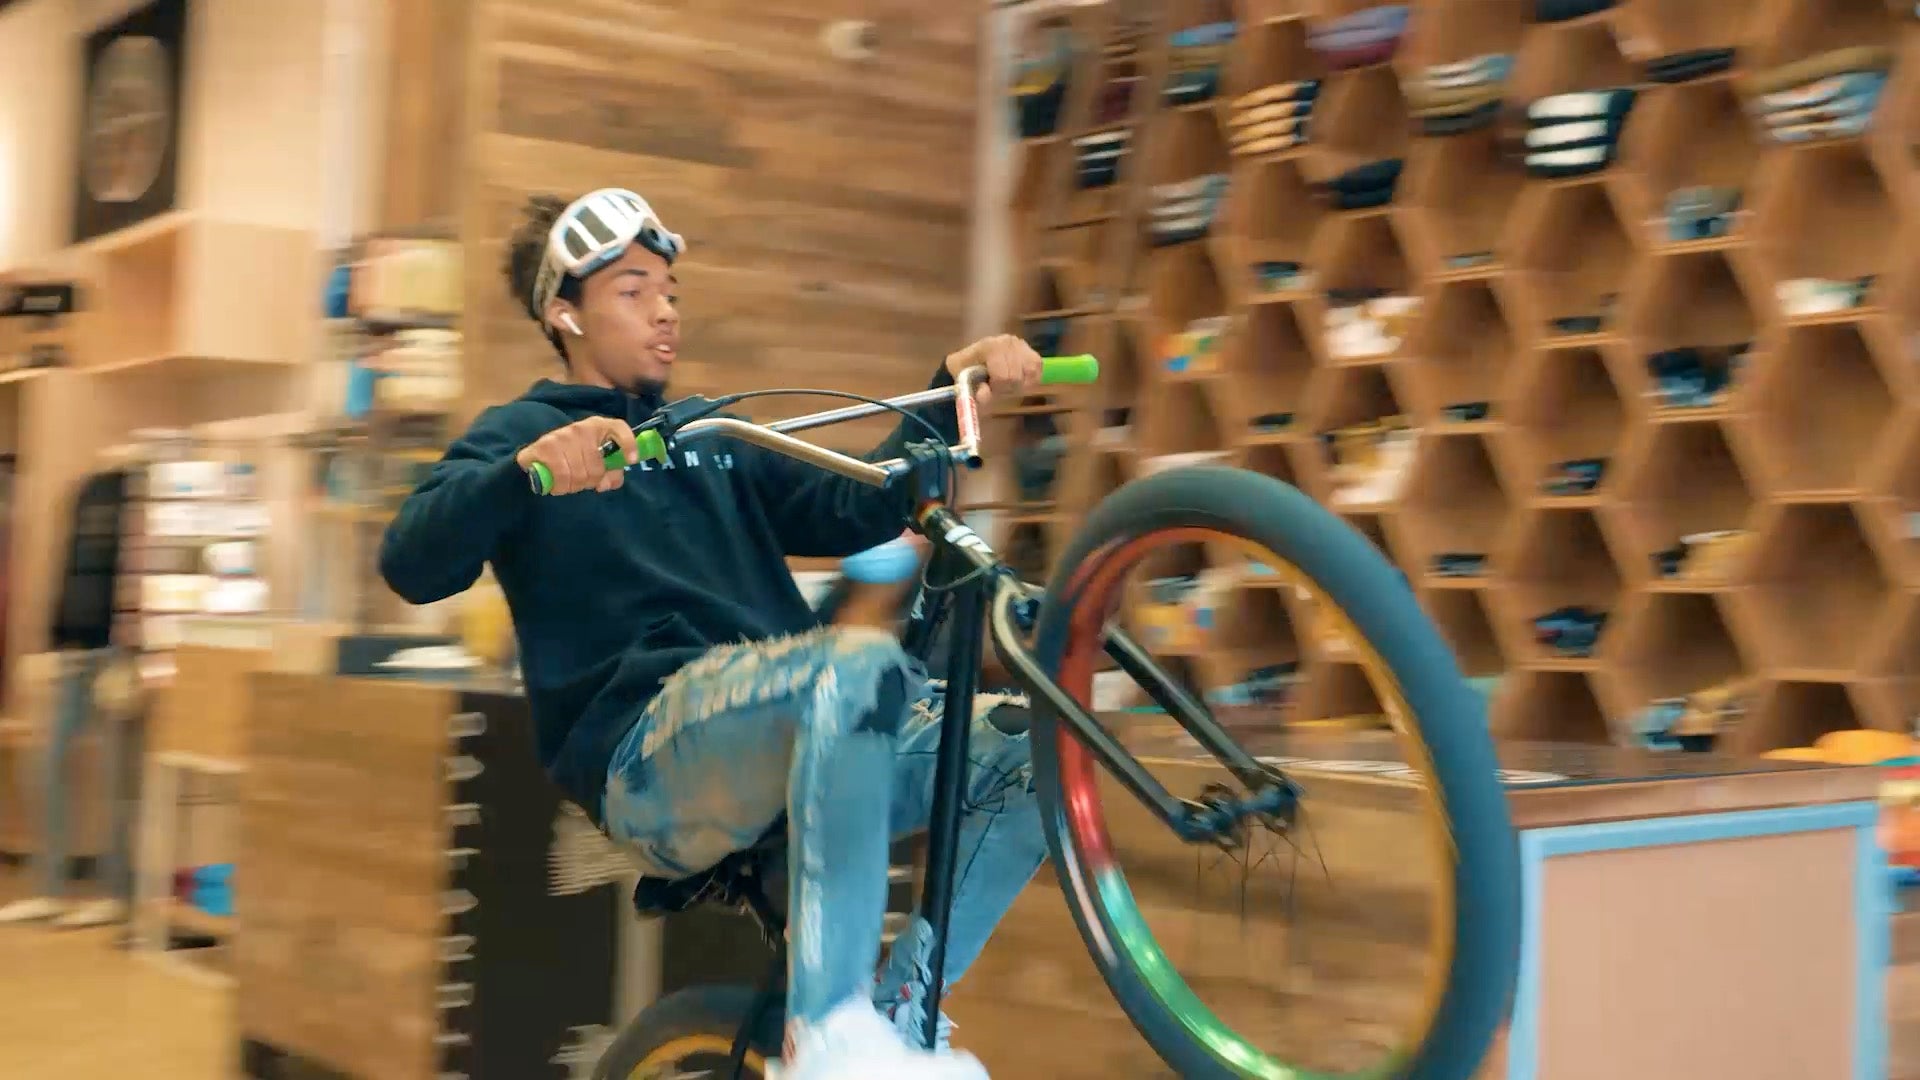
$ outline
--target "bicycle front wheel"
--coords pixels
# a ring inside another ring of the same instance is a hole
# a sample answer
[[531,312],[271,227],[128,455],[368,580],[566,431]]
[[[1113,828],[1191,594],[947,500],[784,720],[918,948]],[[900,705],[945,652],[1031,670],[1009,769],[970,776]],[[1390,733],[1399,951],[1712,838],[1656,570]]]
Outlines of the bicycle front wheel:
[[1099,764],[1058,719],[1036,703],[1032,746],[1053,865],[1081,935],[1114,996],[1156,1052],[1184,1078],[1464,1080],[1475,1073],[1510,1009],[1519,951],[1520,881],[1517,846],[1480,695],[1464,682],[1451,650],[1421,609],[1407,582],[1364,535],[1293,487],[1261,474],[1216,465],[1167,470],[1125,485],[1096,508],[1057,565],[1035,634],[1036,658],[1068,694],[1088,709],[1107,624],[1118,608],[1125,571],[1156,550],[1180,541],[1258,549],[1317,594],[1362,656],[1409,766],[1419,774],[1442,880],[1435,882],[1432,976],[1419,1018],[1376,1063],[1354,1072],[1314,1072],[1277,1059],[1231,1028],[1193,992],[1156,941],[1114,856],[1099,789]]

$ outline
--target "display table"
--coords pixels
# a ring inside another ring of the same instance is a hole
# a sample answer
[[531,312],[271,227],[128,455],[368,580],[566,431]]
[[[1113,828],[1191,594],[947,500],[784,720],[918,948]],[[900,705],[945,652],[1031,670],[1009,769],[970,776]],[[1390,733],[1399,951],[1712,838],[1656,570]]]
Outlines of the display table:
[[[1483,1080],[1697,1080],[1702,1077],[1880,1080],[1886,1075],[1884,980],[1888,960],[1889,890],[1875,837],[1877,770],[1569,745],[1511,744],[1501,747],[1525,872],[1523,952],[1515,1014],[1507,1038],[1480,1073]],[[1335,1059],[1304,1063],[1332,1071],[1371,1060],[1341,1049],[1383,1040],[1419,1001],[1434,851],[1420,825],[1418,789],[1386,736],[1273,736],[1246,740],[1260,756],[1284,758],[1305,790],[1299,857],[1282,846],[1230,855],[1181,845],[1116,785],[1106,784],[1104,807],[1118,858],[1160,944],[1208,1005],[1271,1049],[1321,1048]],[[995,1074],[1065,1077],[1165,1074],[1142,1040],[1112,1034],[1121,1020],[1071,927],[1050,871],[1042,871],[953,1002],[961,1042],[978,1051]],[[1127,741],[1176,794],[1190,795],[1221,774],[1185,735],[1159,721],[1120,723]],[[1069,1054],[1035,1063],[1030,1043],[996,1033],[1017,1016],[1045,1027]]]
[[605,849],[578,841],[585,820],[568,815],[537,764],[525,699],[507,684],[437,685],[373,678],[262,672],[252,676],[252,729],[242,799],[234,969],[243,1068],[249,1077],[514,1078],[567,1076],[571,1058],[593,1058],[613,1014],[617,945],[615,869],[600,862]]

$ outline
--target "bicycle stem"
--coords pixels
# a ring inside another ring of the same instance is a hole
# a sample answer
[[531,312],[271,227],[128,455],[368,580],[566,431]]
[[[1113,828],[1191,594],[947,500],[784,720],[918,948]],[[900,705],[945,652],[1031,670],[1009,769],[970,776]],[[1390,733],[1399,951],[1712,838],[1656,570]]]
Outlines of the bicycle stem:
[[909,467],[903,458],[870,462],[793,437],[790,433],[831,425],[890,411],[939,403],[950,398],[954,399],[960,440],[948,448],[955,462],[975,469],[981,464],[979,418],[976,391],[986,379],[985,367],[973,367],[961,372],[954,386],[931,389],[888,399],[883,403],[862,403],[762,425],[732,417],[709,417],[692,421],[674,433],[675,442],[685,442],[699,435],[726,435],[790,456],[799,461],[875,487],[884,487]]

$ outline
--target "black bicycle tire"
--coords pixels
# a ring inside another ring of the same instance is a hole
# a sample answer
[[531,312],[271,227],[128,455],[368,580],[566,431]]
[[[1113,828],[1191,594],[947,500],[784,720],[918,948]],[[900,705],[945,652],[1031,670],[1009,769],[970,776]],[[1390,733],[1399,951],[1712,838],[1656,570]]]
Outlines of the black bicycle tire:
[[[730,1047],[751,1009],[759,991],[752,987],[728,984],[692,987],[678,990],[649,1005],[621,1030],[602,1056],[592,1075],[594,1080],[629,1080],[651,1054],[679,1039],[714,1036]],[[784,1008],[777,1002],[761,1018],[748,1047],[767,1059],[779,1057],[784,1037]]]
[[[1455,951],[1433,1026],[1402,1072],[1406,1080],[1466,1080],[1474,1074],[1510,1013],[1519,960],[1521,881],[1518,847],[1485,718],[1485,700],[1463,681],[1451,650],[1420,608],[1407,582],[1363,534],[1292,486],[1262,474],[1218,466],[1193,466],[1160,472],[1123,485],[1093,510],[1056,565],[1035,633],[1036,657],[1049,676],[1057,676],[1066,650],[1071,609],[1052,598],[1066,596],[1075,574],[1093,553],[1117,541],[1182,527],[1210,528],[1252,540],[1303,573],[1336,604],[1395,676],[1430,752],[1433,782],[1442,796],[1455,842]],[[1231,1080],[1241,1076],[1192,1038],[1121,952],[1108,964],[1095,943],[1112,932],[1093,928],[1076,896],[1056,736],[1060,721],[1035,700],[1032,745],[1044,827],[1053,865],[1079,931],[1109,988],[1145,1039],[1177,1073],[1192,1080]]]

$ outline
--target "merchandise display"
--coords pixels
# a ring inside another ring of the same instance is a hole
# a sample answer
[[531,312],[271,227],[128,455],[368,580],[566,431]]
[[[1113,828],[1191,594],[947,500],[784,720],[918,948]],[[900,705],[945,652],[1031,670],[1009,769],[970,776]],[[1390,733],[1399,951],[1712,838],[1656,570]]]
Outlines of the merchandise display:
[[1315,25],[1308,34],[1308,46],[1320,56],[1331,71],[1383,64],[1392,59],[1407,28],[1410,8],[1402,4],[1368,8]]
[[259,486],[257,467],[250,461],[203,456],[224,448],[204,445],[187,431],[153,429],[135,432],[129,456],[140,465],[133,472],[117,592],[116,643],[141,652],[143,670],[151,679],[171,672],[169,653],[182,639],[181,619],[193,615],[262,615],[270,609],[270,592],[261,554],[270,526],[270,513]]
[[[1052,306],[1018,313],[1047,340],[1102,355],[1104,383],[1081,398],[1049,398],[1076,413],[1045,522],[1017,532],[1020,544],[1047,547],[1118,483],[1174,462],[1219,460],[1279,476],[1340,511],[1398,562],[1490,702],[1491,724],[1504,735],[1746,754],[1808,744],[1827,731],[1906,728],[1920,706],[1920,439],[1912,422],[1920,401],[1907,351],[1920,279],[1898,260],[1916,181],[1906,10],[1796,11],[1782,26],[1727,27],[1690,7],[1568,1],[1414,9],[1400,32],[1380,7],[1246,17],[1227,45],[1219,97],[1208,114],[1160,102],[1131,121],[1129,144],[1151,167],[1115,180],[1111,223],[1076,222],[1076,249],[1050,248],[1021,281],[1046,280]],[[1295,662],[1290,700],[1309,717],[1377,711],[1290,605],[1249,658]],[[1182,184],[1218,186],[1221,203],[1199,243],[1155,245]],[[1033,173],[1017,207],[1019,227],[1042,239],[1059,233],[1066,186]],[[1217,627],[1264,626],[1257,585],[1246,581],[1218,594]],[[1177,33],[1206,19],[1183,13],[1132,58],[1151,78]],[[1343,68],[1329,56],[1359,39],[1394,48],[1392,64]],[[1199,665],[1209,693],[1250,681],[1252,666]],[[1864,116],[1802,143],[1778,131]],[[1190,331],[1218,329],[1210,348],[1192,349]],[[1060,129],[1077,135],[1090,120],[1069,110]],[[1075,24],[1097,42],[1097,15]]]
[[1237,156],[1258,156],[1307,144],[1310,137],[1309,123],[1319,87],[1317,79],[1271,85],[1244,94],[1235,100],[1229,124],[1232,151]]
[[1410,117],[1418,122],[1422,134],[1430,136],[1460,135],[1487,127],[1493,123],[1505,94],[1505,84],[1511,72],[1513,57],[1505,53],[1489,53],[1463,60],[1426,67],[1418,79],[1410,79],[1402,86]]

